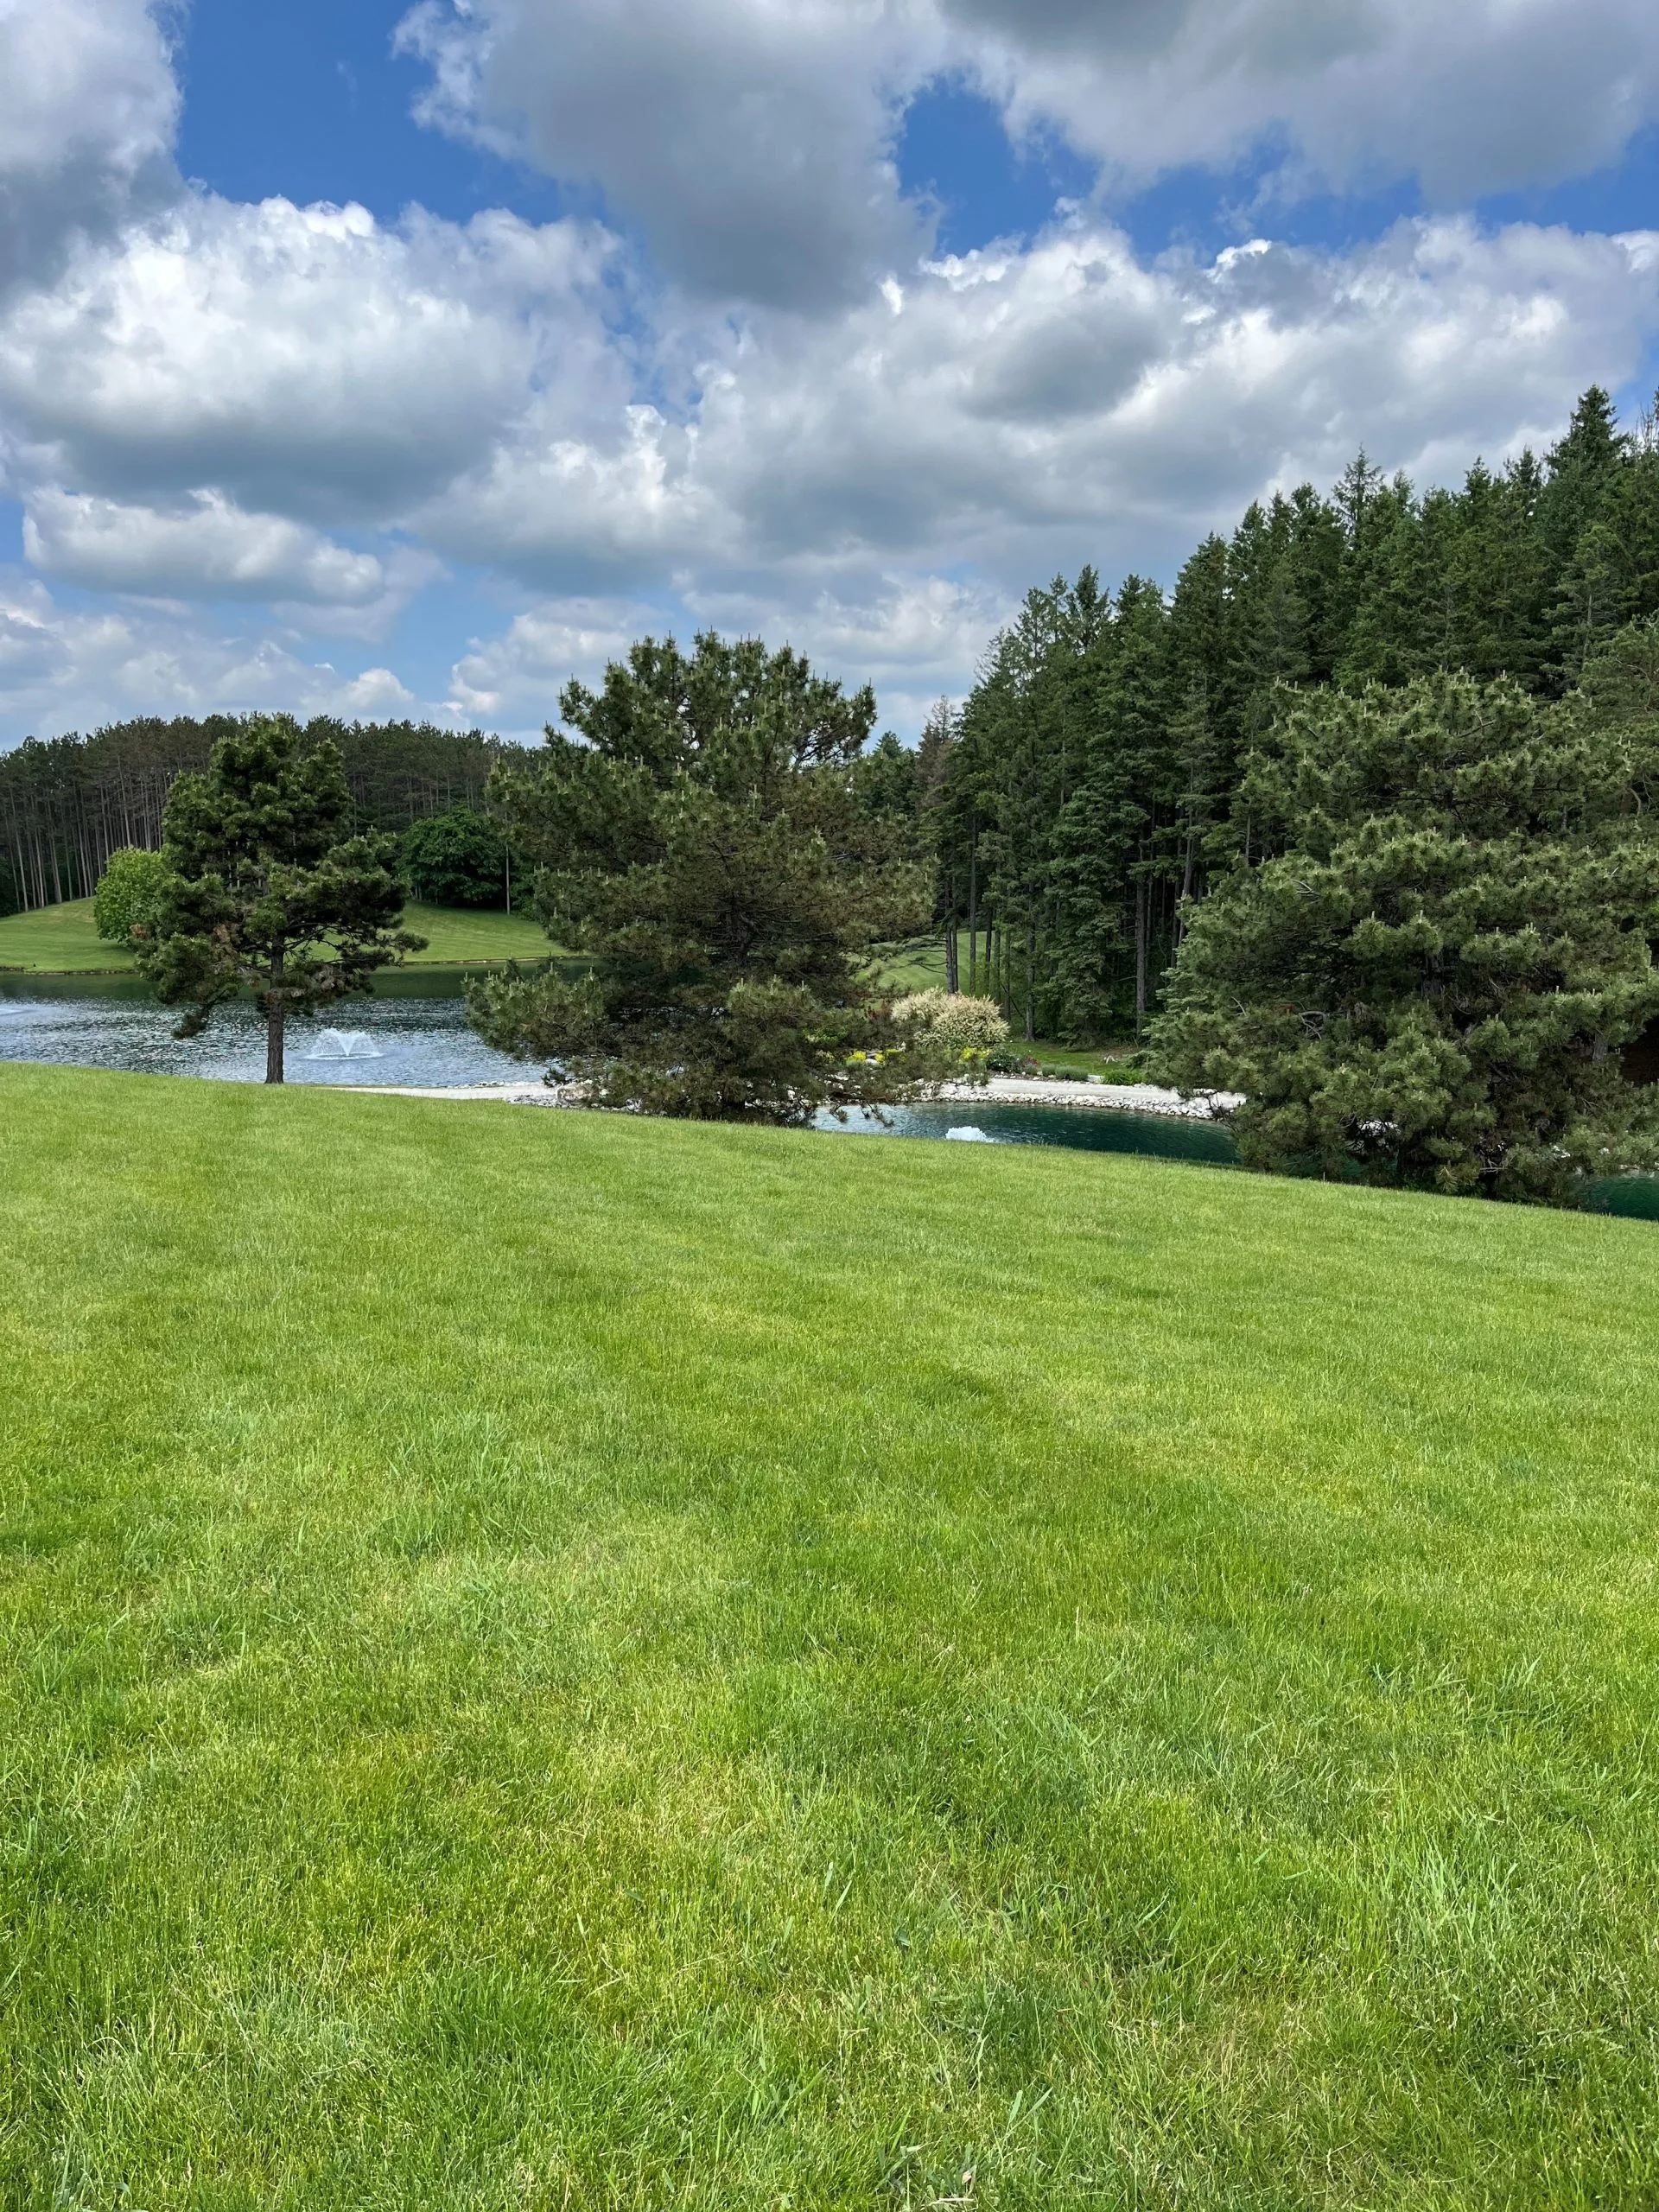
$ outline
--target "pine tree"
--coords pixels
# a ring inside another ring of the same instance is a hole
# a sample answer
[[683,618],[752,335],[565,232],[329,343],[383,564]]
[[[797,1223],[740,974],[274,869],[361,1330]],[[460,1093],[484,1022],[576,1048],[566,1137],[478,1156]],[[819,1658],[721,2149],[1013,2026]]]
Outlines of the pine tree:
[[1344,534],[1341,518],[1332,503],[1321,498],[1313,486],[1303,483],[1290,497],[1292,518],[1288,553],[1293,588],[1303,621],[1300,647],[1306,682],[1323,683],[1333,680],[1345,641],[1345,617],[1343,601]]
[[1659,1100],[1624,1080],[1619,1054],[1659,1012],[1649,935],[1659,889],[1659,844],[1630,803],[1637,759],[1620,731],[1592,726],[1580,706],[1533,702],[1516,686],[1440,675],[1399,691],[1313,695],[1294,707],[1265,744],[1248,784],[1265,857],[1230,874],[1192,919],[1155,1040],[1168,1074],[1182,1084],[1244,1092],[1236,1127],[1246,1162],[1281,1171],[1310,1163],[1328,1175],[1357,1171],[1370,1180],[1533,1199],[1572,1200],[1579,1176],[1659,1160]]
[[1632,441],[1621,462],[1606,480],[1599,509],[1581,532],[1559,589],[1572,639],[1563,656],[1568,673],[1575,676],[1600,639],[1624,624],[1659,612],[1659,448],[1649,428],[1639,442]]
[[1338,669],[1338,681],[1352,689],[1373,681],[1397,686],[1433,664],[1434,632],[1445,632],[1425,542],[1423,518],[1408,480],[1402,474],[1387,486],[1374,488],[1364,504],[1362,527],[1349,545],[1346,595],[1351,612],[1346,639]]
[[1617,622],[1618,578],[1609,562],[1606,541],[1596,528],[1630,453],[1630,442],[1618,429],[1612,402],[1605,390],[1593,385],[1580,397],[1565,436],[1549,451],[1547,477],[1537,504],[1536,524],[1553,591],[1552,642],[1545,664],[1559,690],[1574,681],[1595,641]]
[[1629,440],[1618,430],[1613,401],[1604,388],[1592,385],[1577,402],[1567,430],[1547,455],[1547,476],[1537,505],[1537,527],[1548,560],[1558,575],[1564,572],[1573,557],[1584,531],[1598,516],[1607,491],[1629,453]]
[[502,765],[490,787],[519,845],[538,867],[534,901],[553,938],[588,956],[589,972],[575,981],[554,972],[490,978],[468,992],[474,1025],[497,1047],[549,1060],[588,1086],[596,1103],[686,1117],[801,1123],[822,1106],[906,1096],[924,1071],[913,1054],[885,1062],[870,1049],[894,1041],[867,957],[873,944],[912,933],[927,920],[926,868],[906,855],[907,825],[865,802],[859,766],[876,713],[868,687],[849,696],[793,652],[702,634],[688,656],[672,640],[645,639],[608,668],[601,690],[567,685],[560,713],[576,734],[550,728],[543,753],[530,766]]
[[215,744],[206,773],[180,775],[167,803],[162,853],[168,873],[138,938],[138,963],[164,1003],[188,1008],[177,1034],[199,1034],[218,1006],[249,988],[267,1027],[266,1083],[282,1084],[286,1021],[370,989],[372,973],[426,942],[397,928],[404,896],[395,840],[384,834],[346,835],[351,803],[339,749],[332,741],[306,742],[290,719],[257,716]]

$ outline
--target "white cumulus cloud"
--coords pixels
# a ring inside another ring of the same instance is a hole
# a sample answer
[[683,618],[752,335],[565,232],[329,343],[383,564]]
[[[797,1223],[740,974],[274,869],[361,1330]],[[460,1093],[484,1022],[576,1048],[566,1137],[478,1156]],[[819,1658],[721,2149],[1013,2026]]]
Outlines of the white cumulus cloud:
[[25,512],[24,546],[35,567],[87,588],[138,594],[297,601],[360,607],[382,597],[387,588],[386,569],[378,558],[338,544],[315,531],[282,517],[245,513],[215,492],[195,493],[172,509],[130,505],[46,486],[32,494]]
[[0,284],[51,275],[69,238],[86,231],[109,232],[128,218],[136,204],[165,197],[178,187],[170,156],[180,102],[165,41],[154,13],[141,0],[0,0]]
[[590,226],[570,223],[534,226],[500,212],[455,226],[416,213],[389,230],[357,206],[297,207],[280,199],[247,207],[194,194],[161,219],[131,228],[116,247],[85,247],[55,283],[21,297],[0,321],[0,409],[25,457],[17,464],[111,497],[156,497],[214,486],[251,511],[299,512],[322,523],[396,512],[416,494],[441,486],[539,385],[578,415],[592,385],[613,391],[620,381],[600,303],[610,242]]
[[921,239],[916,213],[901,204],[892,156],[899,101],[944,56],[944,46],[926,10],[868,0],[423,0],[404,22],[400,42],[434,67],[425,118],[575,181],[598,183],[618,219],[645,229],[667,271],[694,292],[823,312],[851,297],[894,258],[909,259]]
[[0,570],[0,692],[11,737],[92,728],[122,716],[283,709],[301,715],[395,715],[425,711],[405,684],[388,668],[371,668],[355,676],[296,652],[292,640],[247,630],[228,634],[207,625],[187,609],[129,605],[93,610],[62,606],[39,581]]
[[1133,181],[1191,162],[1225,167],[1270,135],[1286,148],[1284,187],[1365,187],[1412,175],[1440,203],[1564,180],[1617,160],[1637,131],[1659,116],[1659,15],[1643,0],[940,0],[960,38],[963,65],[1003,100],[1014,127],[1057,126],[1074,146]]
[[[1452,198],[1600,160],[1659,109],[1659,14],[1632,1],[1211,0],[425,0],[402,35],[431,63],[430,118],[603,192],[605,216],[535,224],[500,209],[456,223],[414,209],[391,224],[355,206],[237,203],[180,183],[169,159],[178,100],[158,18],[132,0],[0,0],[0,493],[21,503],[29,575],[7,583],[0,626],[0,742],[41,717],[246,702],[403,711],[418,691],[391,640],[416,593],[461,569],[505,595],[497,636],[458,613],[440,654],[454,713],[534,728],[572,669],[589,674],[640,628],[752,627],[803,645],[853,682],[874,676],[897,713],[966,683],[988,635],[1028,583],[1085,560],[1166,575],[1198,536],[1274,486],[1332,480],[1357,448],[1432,481],[1554,436],[1582,387],[1632,378],[1659,340],[1659,239],[1436,213],[1338,252],[1274,243],[1271,194],[1258,206],[1262,236],[1214,257],[1139,251],[1104,199],[1068,210],[1037,235],[944,258],[900,194],[893,158],[906,99],[947,70],[991,92],[1015,129],[1060,129],[1120,181],[1273,143],[1281,192],[1411,171]],[[379,667],[343,675],[301,642],[317,632],[372,640]]]
[[908,100],[935,82],[965,82],[999,104],[1015,137],[1052,131],[1101,167],[1107,188],[1130,188],[1189,164],[1225,171],[1246,158],[1268,167],[1277,195],[1418,180],[1435,205],[1560,181],[1613,162],[1659,111],[1659,11],[1642,0],[421,0],[403,24],[402,43],[432,66],[425,119],[575,182],[596,183],[620,219],[643,232],[661,270],[691,292],[823,313],[850,302],[887,270],[906,263],[925,213],[903,202],[893,159]]
[[1262,245],[1205,261],[1140,259],[1121,231],[1077,217],[1035,244],[933,263],[912,272],[899,313],[880,294],[830,324],[770,318],[717,334],[683,419],[639,410],[599,441],[560,434],[539,404],[423,512],[423,528],[445,551],[493,560],[528,581],[569,583],[584,560],[642,588],[671,578],[689,598],[728,588],[794,607],[857,581],[880,601],[893,563],[950,574],[969,563],[1001,587],[1050,571],[1057,556],[1154,567],[1274,485],[1332,479],[1362,442],[1383,463],[1435,475],[1548,438],[1583,385],[1630,375],[1659,330],[1659,239],[1651,232],[1611,238],[1520,225],[1491,236],[1462,218],[1403,222],[1376,244],[1344,255]]
[[505,632],[493,639],[477,639],[454,665],[447,704],[457,717],[489,721],[512,732],[531,731],[556,718],[558,693],[573,675],[589,679],[598,677],[607,661],[622,657],[633,639],[673,627],[660,611],[640,602],[591,599],[544,601],[515,616]]

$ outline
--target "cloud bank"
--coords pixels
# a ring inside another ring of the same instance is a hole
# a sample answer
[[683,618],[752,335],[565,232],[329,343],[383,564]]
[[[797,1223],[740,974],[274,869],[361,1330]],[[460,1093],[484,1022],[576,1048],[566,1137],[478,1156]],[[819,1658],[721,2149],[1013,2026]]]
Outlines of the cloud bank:
[[[1166,572],[1199,535],[1270,487],[1332,478],[1356,448],[1432,479],[1550,438],[1584,384],[1634,377],[1659,337],[1659,234],[1480,223],[1459,200],[1605,159],[1659,109],[1659,19],[1618,0],[1495,0],[1455,13],[1404,0],[1187,0],[1185,4],[867,0],[478,0],[465,16],[427,0],[399,35],[429,65],[428,119],[598,191],[600,213],[537,224],[502,208],[457,224],[416,208],[388,225],[361,207],[233,202],[180,182],[169,159],[178,92],[156,21],[127,0],[0,0],[0,490],[20,505],[23,567],[0,580],[0,739],[144,708],[401,702],[521,730],[540,723],[572,667],[588,671],[643,627],[712,622],[791,637],[854,680],[874,675],[901,722],[940,688],[957,690],[1025,584],[1084,559]],[[1059,208],[1039,233],[941,257],[928,211],[902,198],[894,160],[906,100],[945,72],[985,88],[1017,131],[1055,131],[1101,162],[1099,197]],[[1111,196],[1124,177],[1237,159],[1270,134],[1274,194],[1409,170],[1446,206],[1338,251],[1247,238],[1217,256],[1137,251]],[[384,664],[340,673],[339,657],[396,658],[405,609],[442,608],[454,578],[493,594],[498,626],[457,638],[446,677],[417,690]],[[1474,115],[1453,104],[1478,62],[1494,94]]]

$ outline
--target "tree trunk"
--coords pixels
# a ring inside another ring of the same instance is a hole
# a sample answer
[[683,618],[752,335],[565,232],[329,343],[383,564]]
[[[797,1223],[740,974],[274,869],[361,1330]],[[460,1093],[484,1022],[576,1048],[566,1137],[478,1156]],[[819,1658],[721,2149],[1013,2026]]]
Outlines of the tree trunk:
[[1195,871],[1196,847],[1196,831],[1189,826],[1186,840],[1185,863],[1181,889],[1175,912],[1174,939],[1177,949],[1185,935],[1186,906],[1192,896]]
[[971,995],[981,995],[978,941],[976,846],[970,847],[969,866],[969,990]]
[[265,1081],[268,1085],[284,1084],[284,1040],[286,1002],[283,988],[284,968],[283,948],[279,945],[272,955],[270,970],[270,995],[266,1004],[267,1051]]
[[1034,922],[1028,921],[1026,951],[1026,989],[1025,1037],[1027,1043],[1034,1041],[1034,979],[1035,939]]
[[959,944],[957,926],[954,918],[947,926],[944,941],[946,987],[949,995],[957,995],[960,993]]
[[1135,1034],[1138,1041],[1141,1034],[1146,1013],[1147,955],[1147,901],[1146,876],[1142,874],[1137,878],[1135,900]]

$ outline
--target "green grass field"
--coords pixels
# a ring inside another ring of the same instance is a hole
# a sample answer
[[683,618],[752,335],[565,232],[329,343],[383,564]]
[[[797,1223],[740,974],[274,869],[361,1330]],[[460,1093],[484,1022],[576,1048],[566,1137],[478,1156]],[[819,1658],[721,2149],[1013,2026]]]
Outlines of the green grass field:
[[129,949],[99,939],[93,922],[92,899],[86,899],[0,918],[0,968],[55,973],[108,971],[130,972],[134,965]]
[[1249,1178],[1111,1155],[930,1145],[0,1066],[0,1743],[3,1746],[0,2203],[57,2212],[505,2212],[520,2207],[1647,2207],[1659,2198],[1658,1240],[1647,1224]]
[[[134,965],[130,950],[99,940],[93,925],[92,900],[84,899],[0,919],[0,968],[48,973],[130,972]],[[405,911],[405,925],[430,940],[426,950],[410,957],[410,965],[462,965],[544,958],[551,949],[540,925],[527,915],[442,908],[413,902]]]
[[944,947],[942,938],[917,938],[877,947],[874,963],[875,973],[883,987],[895,994],[913,992],[945,987]]

